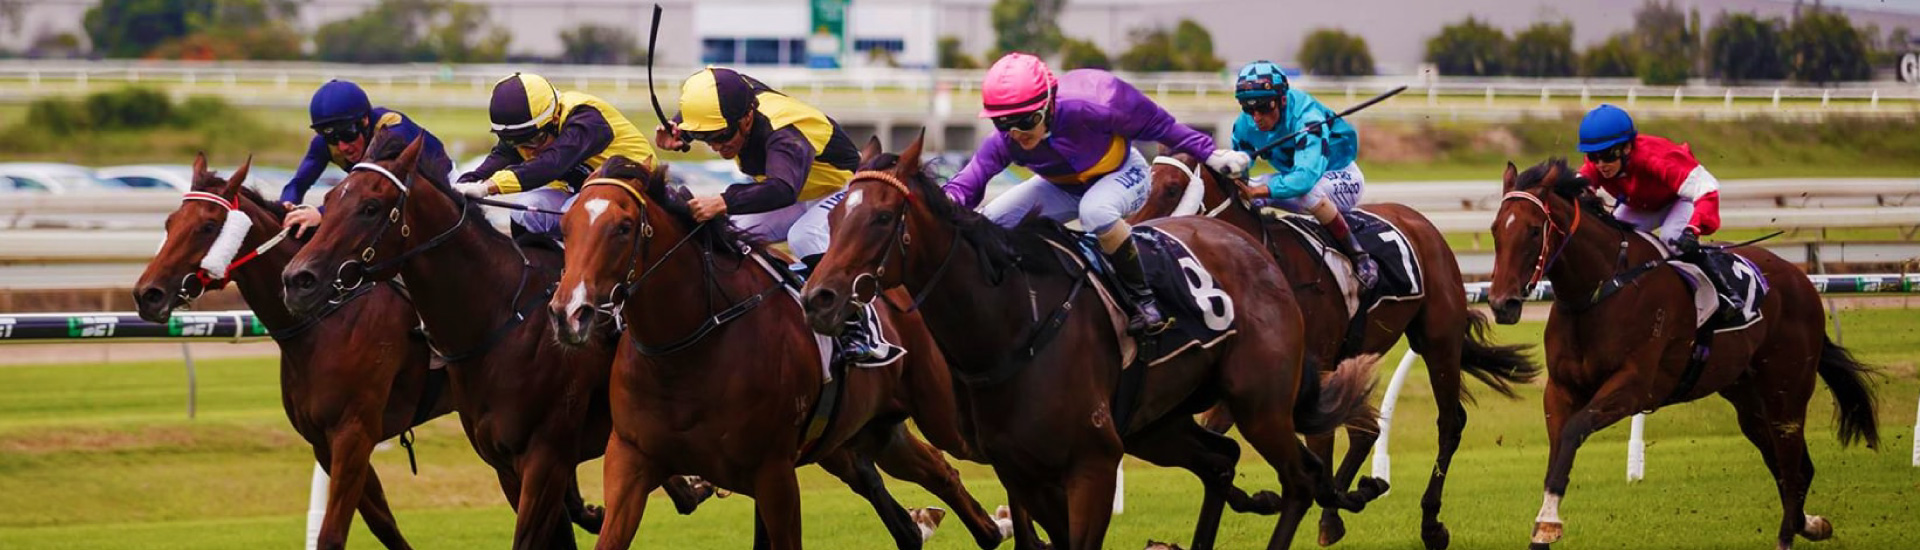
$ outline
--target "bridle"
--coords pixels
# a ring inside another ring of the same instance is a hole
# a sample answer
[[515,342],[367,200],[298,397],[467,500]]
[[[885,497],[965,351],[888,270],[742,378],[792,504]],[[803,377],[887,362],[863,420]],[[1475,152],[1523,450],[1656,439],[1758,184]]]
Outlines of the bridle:
[[[1571,225],[1565,229],[1559,245],[1550,250],[1543,245],[1536,259],[1534,269],[1523,292],[1530,295],[1546,272],[1555,264],[1578,229],[1582,221],[1582,209],[1576,202],[1573,208],[1574,216]],[[1549,207],[1538,195],[1522,191],[1511,191],[1504,195],[1502,201],[1521,200],[1535,205],[1542,211],[1545,222],[1543,237],[1550,237],[1557,227]]]
[[[407,183],[386,168],[370,162],[362,162],[353,166],[351,172],[369,171],[378,174],[400,191],[398,198],[386,217],[382,219],[358,257],[345,260],[336,271],[336,277],[332,284],[336,293],[334,300],[342,299],[366,282],[367,274],[391,269],[408,259],[441,245],[466,223],[469,209],[464,203],[458,205],[459,218],[445,230],[431,239],[386,260],[370,264],[376,256],[377,247],[393,223],[400,223],[400,234],[402,239],[411,238],[411,226],[405,218],[404,210],[410,195],[410,188]],[[347,284],[347,273],[350,266],[357,268],[351,284]]]
[[1204,180],[1199,170],[1171,156],[1160,156],[1153,160],[1153,164],[1173,167],[1188,177],[1188,184],[1183,192],[1179,207],[1175,209],[1173,215],[1187,215],[1186,210],[1192,210],[1192,214],[1203,215],[1210,218],[1217,217],[1233,203],[1237,194],[1223,187],[1223,191],[1229,191],[1222,202],[1200,214],[1200,209],[1205,207],[1204,202],[1205,189]]
[[[909,258],[907,248],[912,244],[906,221],[908,212],[916,197],[904,182],[892,173],[878,170],[866,170],[855,173],[849,181],[848,187],[861,180],[876,180],[887,184],[902,193],[904,199],[895,214],[893,222],[895,226],[887,242],[883,246],[883,255],[874,270],[856,275],[850,286],[850,300],[863,305],[870,304],[874,297],[881,295],[882,282],[888,266],[897,250],[903,264]],[[917,311],[947,272],[955,253],[959,247],[960,231],[954,231],[947,253],[930,279],[915,296],[905,312]]]
[[[208,255],[203,256],[198,267],[183,277],[176,293],[176,299],[184,303],[191,303],[208,291],[223,288],[230,280],[230,276],[235,270],[257,258],[261,254],[282,242],[289,233],[285,228],[279,233],[243,256],[229,261],[213,257],[211,247]],[[218,194],[201,191],[188,191],[183,195],[182,204],[194,201],[208,202],[224,208],[228,220],[239,219],[244,221],[238,223],[231,221],[223,222],[221,236],[216,238],[216,245],[222,238],[243,239],[251,227],[251,220],[239,207],[238,201],[228,199]],[[189,292],[189,282],[198,282],[198,287]],[[239,236],[228,237],[228,231],[239,231]]]

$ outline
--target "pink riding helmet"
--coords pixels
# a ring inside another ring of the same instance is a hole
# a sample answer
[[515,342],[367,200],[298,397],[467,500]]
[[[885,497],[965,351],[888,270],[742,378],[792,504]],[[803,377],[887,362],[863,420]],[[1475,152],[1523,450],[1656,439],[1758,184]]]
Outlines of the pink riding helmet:
[[1055,83],[1054,76],[1044,61],[1030,54],[1016,52],[1007,54],[994,63],[988,72],[982,87],[983,110],[979,113],[979,118],[989,118],[1033,112],[1046,106]]

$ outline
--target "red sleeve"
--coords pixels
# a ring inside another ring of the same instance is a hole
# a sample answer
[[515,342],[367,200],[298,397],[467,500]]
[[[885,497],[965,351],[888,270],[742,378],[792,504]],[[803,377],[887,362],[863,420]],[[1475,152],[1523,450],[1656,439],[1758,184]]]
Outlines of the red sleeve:
[[1694,211],[1689,223],[1699,235],[1710,235],[1714,233],[1720,228],[1721,222],[1719,212],[1719,199],[1717,190],[1703,195],[1698,199],[1694,201]]

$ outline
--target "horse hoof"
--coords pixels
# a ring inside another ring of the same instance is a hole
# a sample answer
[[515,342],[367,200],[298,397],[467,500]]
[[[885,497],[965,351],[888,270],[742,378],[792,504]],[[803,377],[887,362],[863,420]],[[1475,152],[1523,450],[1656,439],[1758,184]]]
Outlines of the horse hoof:
[[1564,528],[1562,523],[1556,522],[1537,522],[1531,541],[1534,549],[1543,549],[1562,538]]
[[1833,528],[1830,522],[1824,517],[1812,515],[1807,515],[1803,528],[1800,535],[1810,541],[1822,541],[1831,538],[1833,534]]
[[1370,502],[1378,498],[1388,492],[1390,485],[1386,480],[1368,476],[1363,476],[1357,482],[1355,492],[1360,495],[1364,501]]
[[1448,548],[1450,544],[1450,533],[1444,524],[1445,523],[1435,522],[1422,528],[1422,539],[1427,550],[1444,550]]
[[1337,515],[1327,514],[1321,519],[1318,544],[1323,547],[1331,546],[1343,539],[1346,533],[1343,521]]
[[598,535],[604,522],[605,516],[605,508],[599,505],[587,504],[584,505],[581,517],[576,518],[576,524],[584,530],[591,534]]
[[1266,516],[1277,515],[1281,512],[1283,503],[1279,495],[1271,491],[1262,490],[1249,496],[1247,500],[1243,502],[1229,499],[1229,506],[1237,513],[1248,513]]
[[1184,550],[1183,548],[1175,543],[1162,542],[1149,539],[1144,549],[1145,550]]

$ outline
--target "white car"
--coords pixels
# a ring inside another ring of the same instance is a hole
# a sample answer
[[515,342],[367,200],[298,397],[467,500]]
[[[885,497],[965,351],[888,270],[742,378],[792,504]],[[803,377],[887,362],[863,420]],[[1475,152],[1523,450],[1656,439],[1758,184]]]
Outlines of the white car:
[[171,189],[183,192],[191,190],[192,180],[192,167],[188,165],[173,165],[148,164],[107,167],[98,169],[95,173],[101,179],[119,182],[125,187],[136,189]]
[[104,181],[95,176],[92,170],[82,166],[54,163],[0,163],[0,177],[5,177],[13,182],[12,188],[17,191],[40,192],[59,194],[82,192],[97,192],[123,190],[127,188],[116,182]]

